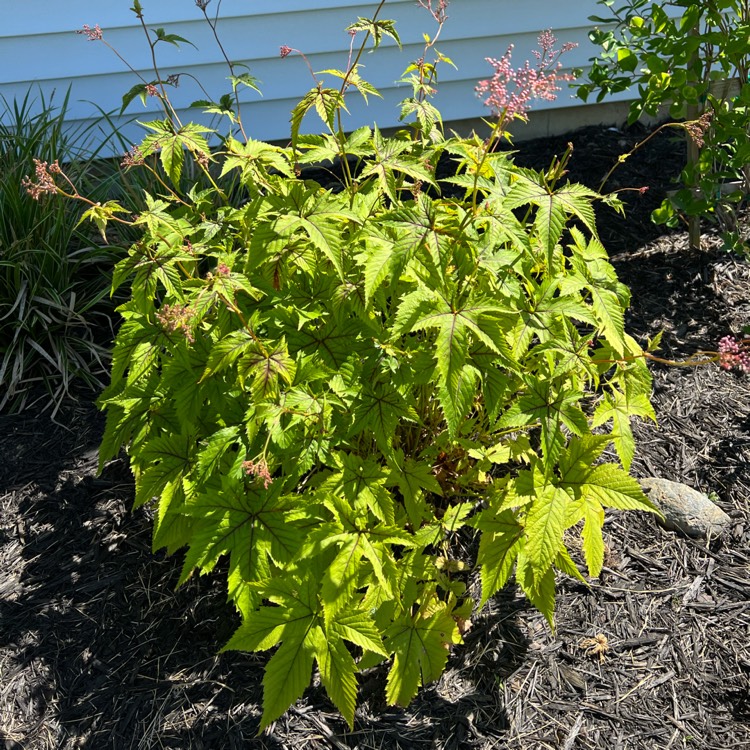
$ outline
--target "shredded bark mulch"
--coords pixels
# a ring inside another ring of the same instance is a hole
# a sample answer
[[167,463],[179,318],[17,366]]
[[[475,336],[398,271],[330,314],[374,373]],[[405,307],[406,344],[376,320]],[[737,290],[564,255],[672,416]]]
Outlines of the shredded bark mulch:
[[[317,685],[264,735],[258,736],[264,655],[216,652],[239,623],[223,592],[221,571],[174,590],[182,560],[151,553],[148,511],[129,512],[134,486],[124,458],[114,460],[96,477],[97,447],[104,421],[87,399],[64,409],[53,423],[46,414],[0,415],[0,740],[7,750],[190,748],[339,748],[482,748],[585,750],[691,748],[725,750],[750,745],[750,378],[713,367],[681,368],[654,365],[654,403],[660,425],[638,424],[634,475],[675,479],[707,493],[733,518],[731,528],[721,539],[693,540],[662,529],[650,515],[611,512],[604,527],[608,549],[603,574],[588,587],[561,576],[557,600],[557,630],[553,632],[512,586],[476,614],[465,644],[453,650],[445,676],[422,691],[408,710],[389,707],[383,703],[384,670],[363,674],[355,729],[351,733]],[[709,233],[700,252],[690,252],[684,232],[665,232],[647,219],[682,162],[681,148],[668,132],[652,140],[615,173],[619,186],[650,186],[647,194],[631,193],[626,221],[600,210],[600,230],[621,277],[633,291],[629,330],[642,340],[664,329],[662,355],[679,360],[698,349],[715,349],[717,340],[750,324],[750,262],[722,251],[720,241]],[[643,138],[643,131],[587,128],[570,136],[521,144],[519,162],[542,167],[571,140],[575,146],[570,177],[596,187],[617,156]]]

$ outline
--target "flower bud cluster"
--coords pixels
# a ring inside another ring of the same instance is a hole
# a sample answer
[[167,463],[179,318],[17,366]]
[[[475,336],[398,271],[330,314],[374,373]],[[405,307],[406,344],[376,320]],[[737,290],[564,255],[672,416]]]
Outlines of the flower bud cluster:
[[698,119],[685,123],[684,127],[689,136],[697,148],[702,148],[704,144],[705,135],[710,126],[714,111],[708,110],[701,115]]
[[187,306],[173,305],[165,305],[156,313],[157,319],[163,330],[170,333],[180,330],[183,334],[188,342],[192,344],[195,341],[192,329],[195,315],[195,311]]
[[723,369],[728,370],[735,368],[742,370],[745,374],[750,374],[750,353],[743,347],[743,343],[738,343],[734,337],[730,336],[725,336],[720,340],[718,345],[719,363]]
[[121,166],[125,168],[133,167],[142,165],[144,162],[144,156],[139,146],[134,144],[131,149],[125,154],[121,163]]
[[62,173],[62,171],[57,160],[48,166],[48,163],[34,158],[36,182],[32,180],[28,177],[24,177],[21,184],[25,191],[35,200],[39,200],[42,194],[49,193],[56,193],[57,189],[53,175]]

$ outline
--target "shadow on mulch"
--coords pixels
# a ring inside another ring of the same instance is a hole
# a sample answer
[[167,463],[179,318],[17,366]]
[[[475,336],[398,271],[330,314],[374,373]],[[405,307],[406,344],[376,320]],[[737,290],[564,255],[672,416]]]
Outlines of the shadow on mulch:
[[[224,596],[221,571],[174,590],[182,560],[150,551],[150,518],[144,508],[132,513],[133,482],[124,460],[114,460],[96,477],[96,451],[103,419],[87,402],[59,413],[57,425],[44,415],[0,416],[0,746],[11,750],[170,748],[442,749],[574,750],[750,747],[750,386],[748,378],[714,368],[683,369],[654,364],[654,399],[659,425],[636,424],[638,449],[632,473],[683,481],[712,495],[732,519],[732,527],[720,540],[691,540],[663,530],[650,516],[612,512],[604,525],[608,550],[603,575],[588,588],[561,576],[555,633],[511,586],[476,614],[464,645],[453,650],[445,676],[422,691],[407,710],[384,706],[385,671],[379,668],[362,676],[355,730],[350,733],[317,684],[263,736],[257,737],[265,655],[217,652],[239,622]],[[684,232],[663,232],[649,223],[648,214],[679,169],[681,155],[666,133],[633,156],[615,174],[621,185],[651,185],[645,196],[630,192],[628,219],[600,212],[600,230],[621,278],[634,292],[627,326],[639,341],[665,331],[660,354],[677,360],[699,349],[714,349],[718,339],[750,323],[750,263],[720,251],[718,239],[708,236],[700,254],[688,251]],[[643,137],[643,131],[587,128],[569,137],[520,144],[519,162],[543,167],[572,140],[575,146],[570,177],[596,187],[615,157]],[[598,636],[606,650],[595,654],[583,640]]]

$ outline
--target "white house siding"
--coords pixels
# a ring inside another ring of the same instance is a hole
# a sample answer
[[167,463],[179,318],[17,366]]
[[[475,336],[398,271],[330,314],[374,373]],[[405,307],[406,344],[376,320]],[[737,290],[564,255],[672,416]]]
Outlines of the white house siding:
[[[30,0],[3,19],[0,29],[0,92],[7,100],[23,96],[32,84],[49,97],[54,90],[58,99],[71,86],[70,114],[80,125],[94,120],[100,110],[117,113],[124,93],[139,80],[102,42],[92,42],[74,32],[85,24],[101,26],[106,40],[149,80],[153,77],[143,32],[129,8],[133,0]],[[280,141],[289,136],[289,111],[314,83],[302,59],[294,54],[282,60],[278,51],[282,44],[304,51],[315,71],[346,66],[349,38],[343,29],[360,16],[370,17],[376,3],[350,0],[224,0],[220,3],[219,36],[231,60],[249,65],[251,74],[261,81],[262,96],[243,89],[243,119],[250,137]],[[540,29],[551,28],[561,42],[577,42],[580,46],[562,58],[566,67],[584,66],[594,51],[588,41],[589,17],[598,10],[595,0],[568,3],[557,0],[452,0],[437,48],[456,62],[457,70],[443,64],[440,69],[439,93],[435,100],[446,121],[475,118],[487,113],[473,91],[477,81],[492,72],[484,57],[500,57],[511,43],[515,45],[514,60],[517,66],[530,56]],[[423,52],[422,33],[434,34],[435,21],[412,0],[387,0],[380,18],[395,18],[404,49],[386,39],[379,50],[363,55],[363,76],[384,94],[366,107],[355,92],[350,95],[347,128],[377,122],[381,129],[398,125],[398,103],[410,90],[397,82],[407,64]],[[227,66],[194,0],[142,0],[147,26],[183,36],[197,46],[156,45],[162,74],[192,73],[214,98],[229,90]],[[183,120],[201,119],[198,110],[185,111],[191,101],[206,97],[186,75],[178,88],[169,92]],[[115,117],[116,123],[131,122],[124,130],[128,140],[137,141],[142,129],[133,122],[158,116],[157,100],[151,99],[145,111],[139,99],[131,104],[124,118]],[[535,109],[570,107],[582,104],[564,89],[555,102],[535,102]],[[317,133],[320,125],[310,113],[302,129]],[[207,11],[215,13],[220,0],[212,0]],[[323,76],[332,85],[336,79]]]

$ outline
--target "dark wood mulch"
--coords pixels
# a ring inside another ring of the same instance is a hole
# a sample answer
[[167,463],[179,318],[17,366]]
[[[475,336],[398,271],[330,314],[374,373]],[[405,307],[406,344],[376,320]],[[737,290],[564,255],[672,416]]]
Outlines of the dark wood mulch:
[[[266,734],[257,738],[264,656],[215,653],[238,623],[224,599],[220,575],[194,580],[175,592],[181,560],[151,553],[148,512],[129,513],[134,488],[124,460],[114,460],[96,477],[96,450],[103,419],[86,400],[61,411],[55,424],[45,415],[0,416],[0,737],[7,750],[189,748],[494,748],[555,750],[673,748],[725,749],[750,746],[750,379],[711,367],[684,369],[653,366],[658,427],[639,425],[635,473],[683,481],[712,495],[734,521],[724,538],[698,542],[661,529],[650,516],[612,512],[604,528],[609,549],[603,574],[587,588],[562,577],[555,634],[511,586],[476,615],[465,645],[454,650],[446,674],[404,710],[383,705],[383,671],[363,676],[355,730],[350,733],[317,686]],[[700,254],[688,251],[684,233],[665,233],[648,222],[648,212],[659,202],[670,175],[679,172],[680,147],[664,134],[625,163],[615,178],[620,185],[651,186],[644,197],[632,192],[628,220],[600,213],[601,231],[622,278],[633,290],[630,330],[641,338],[665,329],[663,354],[676,358],[714,347],[720,337],[750,323],[750,263],[725,253],[710,236]],[[588,127],[570,137],[575,145],[570,177],[596,186],[618,153],[628,150],[644,133]],[[568,139],[548,139],[521,145],[520,161],[544,167]],[[601,658],[581,643],[597,636],[609,647]]]

